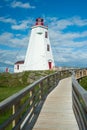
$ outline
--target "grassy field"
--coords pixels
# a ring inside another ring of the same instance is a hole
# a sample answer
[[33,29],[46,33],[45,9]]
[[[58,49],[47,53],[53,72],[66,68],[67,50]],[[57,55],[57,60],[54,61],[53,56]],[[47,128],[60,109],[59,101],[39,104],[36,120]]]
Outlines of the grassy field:
[[6,87],[0,87],[0,101],[4,100],[5,99],[11,95],[17,92],[23,88],[21,87],[16,87],[12,88]]
[[86,90],[87,90],[87,76],[85,77],[83,77],[81,81],[80,79],[80,82],[79,82],[82,87]]
[[40,78],[50,74],[55,72],[53,71],[31,71],[27,72],[24,72],[16,74],[4,73],[0,73],[0,102],[7,98],[8,97],[19,91],[25,87],[32,83],[36,80],[40,79]]

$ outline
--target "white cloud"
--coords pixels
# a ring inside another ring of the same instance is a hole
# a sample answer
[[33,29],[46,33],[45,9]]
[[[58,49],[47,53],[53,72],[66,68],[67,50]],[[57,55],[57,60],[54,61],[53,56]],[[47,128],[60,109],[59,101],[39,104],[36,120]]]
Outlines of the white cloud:
[[[56,31],[55,29],[53,30],[53,29],[51,30],[51,29],[49,30],[50,37],[52,41],[53,41],[58,44],[59,43],[63,42],[63,45],[64,43],[69,41],[70,42],[70,41],[73,41],[74,42],[75,39],[78,38],[79,39],[79,38],[84,38],[84,37],[87,37],[87,31],[83,31],[83,32],[77,32],[77,33],[76,32],[70,32],[70,33],[69,32],[64,33],[63,31],[62,32],[61,31]],[[57,42],[59,42],[57,43]]]
[[11,47],[15,48],[13,47],[19,48],[24,47],[25,49],[28,43],[28,36],[23,35],[25,36],[21,35],[20,37],[16,37],[18,36],[11,34],[13,33],[5,32],[7,33],[2,33],[0,36],[0,44],[2,45],[6,45],[10,47]]
[[73,23],[74,24],[78,26],[87,26],[87,19],[81,19],[81,18],[77,16],[78,17],[74,17],[71,19]]
[[11,33],[6,32],[6,33],[1,34],[0,39],[0,45],[5,46],[7,47],[4,47],[4,48],[0,50],[0,62],[9,64],[13,64],[18,60],[23,60],[25,56],[26,50],[28,43],[28,36],[18,35],[20,37],[17,37]]
[[2,33],[0,36],[0,44],[4,45],[8,45],[9,47],[10,41],[9,43],[10,39],[14,36],[13,35],[12,33],[5,32],[7,33]]
[[13,24],[17,23],[16,22],[16,20],[11,18],[1,17],[0,18],[0,22],[8,23]]
[[22,23],[18,25],[12,25],[12,29],[17,30],[22,30],[28,28],[27,23]]
[[[87,40],[79,41],[74,41],[75,38],[79,38],[87,36],[87,32],[77,33],[73,34],[73,35],[70,33],[71,34],[67,33],[69,34],[65,33],[60,33],[53,38],[53,33],[52,31],[52,35],[50,35],[52,47],[53,47],[53,52],[55,60],[59,62],[66,62],[71,63],[73,61],[77,62],[75,61],[81,62],[82,59],[86,59],[87,51]],[[85,52],[85,56],[84,54]],[[78,57],[79,55],[79,59]]]
[[33,23],[33,20],[32,19],[29,19],[21,21],[20,22],[15,24],[11,26],[12,29],[17,30],[24,30],[28,28],[29,30],[29,26]]
[[[55,61],[60,64],[61,63],[65,65],[66,64],[71,64],[73,67],[74,63],[75,65],[78,64],[83,65],[81,64],[87,65],[86,63],[87,61],[87,32],[85,28],[81,28],[85,26],[87,29],[87,19],[82,19],[79,17],[71,17],[73,18],[63,19],[58,19],[54,18],[56,19],[49,18],[49,28],[50,26],[49,30],[49,34],[50,38],[53,51]],[[77,32],[72,31],[72,29],[70,30],[66,28],[69,27],[69,26],[74,28],[74,26],[78,27],[78,31]],[[64,30],[67,29],[67,31]]]
[[76,18],[76,16],[74,17],[63,19],[59,19],[54,17],[52,18],[49,17],[45,19],[48,19],[46,20],[50,22],[50,24],[49,24],[52,29],[59,30],[63,30],[70,26],[79,26],[77,27],[87,26],[87,19],[83,19],[77,16]]
[[0,62],[13,65],[14,64],[13,60],[15,60],[15,54],[16,52],[15,51],[7,50],[0,50]]
[[55,46],[54,53],[55,53],[54,56],[55,61],[59,64],[62,63],[62,65],[67,65],[67,63],[72,66],[76,65],[75,66],[77,65],[78,67],[80,63],[80,65],[81,65],[85,64],[83,65],[87,65],[87,53],[85,53],[81,50],[79,50],[73,51],[73,48],[67,47],[69,48],[65,47],[66,48],[61,47],[57,48]]
[[35,8],[35,6],[32,6],[28,3],[23,3],[19,1],[14,1],[11,3],[11,7],[14,8],[18,7],[21,8],[27,8],[25,9],[30,8]]
[[14,38],[9,41],[14,45],[12,46],[19,48],[17,47],[21,48],[19,47],[25,47],[25,49],[28,43],[28,37],[24,36],[26,37],[20,38]]
[[11,33],[6,32],[6,33],[1,34],[0,37],[0,45],[5,46],[7,47],[3,47],[7,49],[4,49],[0,50],[0,62],[9,64],[13,64],[18,60],[23,60],[25,56],[26,51],[28,43],[29,36],[28,38],[28,36],[24,36],[19,34],[16,36]]
[[59,30],[65,29],[67,27],[73,25],[73,24],[70,20],[62,19],[64,20],[60,20],[57,22],[57,26]]
[[18,21],[9,17],[0,17],[0,22],[7,23],[5,24],[9,23],[10,24],[12,29],[17,30],[24,30],[30,27],[28,26],[31,26],[33,22],[34,23],[32,18],[29,18],[25,20]]

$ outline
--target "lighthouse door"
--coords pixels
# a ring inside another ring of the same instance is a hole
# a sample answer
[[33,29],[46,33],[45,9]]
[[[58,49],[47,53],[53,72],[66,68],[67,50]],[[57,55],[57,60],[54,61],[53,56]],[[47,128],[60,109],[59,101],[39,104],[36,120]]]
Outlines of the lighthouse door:
[[49,68],[50,69],[52,69],[52,62],[50,61],[48,62]]

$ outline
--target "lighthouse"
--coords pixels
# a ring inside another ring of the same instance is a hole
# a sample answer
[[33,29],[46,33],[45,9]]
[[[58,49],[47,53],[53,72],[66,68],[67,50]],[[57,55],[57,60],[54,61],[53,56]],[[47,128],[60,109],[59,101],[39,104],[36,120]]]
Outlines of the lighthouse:
[[[51,46],[49,38],[48,27],[44,25],[44,20],[41,18],[37,18],[34,26],[32,26],[31,31],[29,42],[27,49],[27,50],[24,63],[22,62],[23,64],[21,68],[21,70],[20,69],[16,72],[21,71],[19,72],[23,71],[34,70],[50,70],[54,68],[54,60],[53,58]],[[16,62],[16,64],[19,63],[21,62]],[[19,65],[18,69],[20,67]]]
[[46,70],[53,69],[54,65],[53,54],[52,56],[52,51],[50,43],[48,31],[48,27],[44,25],[44,20],[41,18],[37,18],[36,21],[35,26],[33,26],[31,32],[30,39],[28,47],[26,54],[24,65],[24,70]]

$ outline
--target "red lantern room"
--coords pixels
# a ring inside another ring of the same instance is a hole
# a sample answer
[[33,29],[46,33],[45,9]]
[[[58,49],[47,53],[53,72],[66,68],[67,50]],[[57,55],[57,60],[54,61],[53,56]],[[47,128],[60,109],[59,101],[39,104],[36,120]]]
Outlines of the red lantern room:
[[41,18],[37,18],[36,20],[36,24],[34,25],[44,25],[43,21],[44,22],[45,21]]

